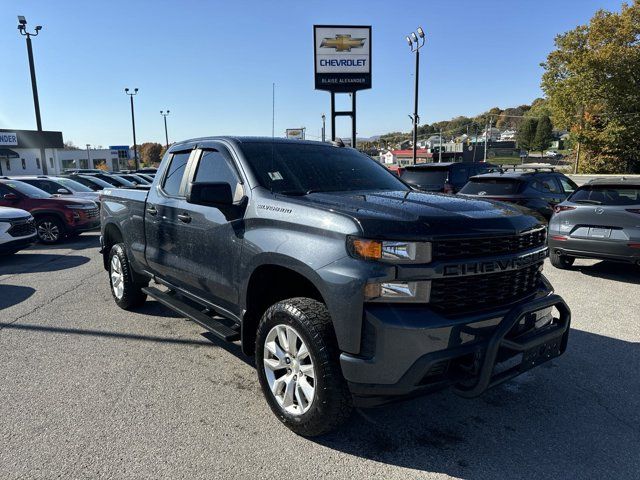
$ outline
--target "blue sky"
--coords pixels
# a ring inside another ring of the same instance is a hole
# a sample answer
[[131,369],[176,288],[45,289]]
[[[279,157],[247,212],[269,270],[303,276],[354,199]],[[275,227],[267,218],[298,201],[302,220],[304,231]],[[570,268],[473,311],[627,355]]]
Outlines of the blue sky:
[[[160,110],[170,109],[169,124],[170,141],[205,135],[226,134],[271,135],[271,83],[276,82],[276,135],[282,135],[285,128],[306,126],[309,138],[320,135],[321,114],[329,111],[329,93],[313,90],[312,24],[348,24],[373,25],[373,88],[358,93],[358,136],[367,136],[412,128],[407,115],[412,111],[414,59],[403,37],[421,24],[429,37],[421,57],[420,115],[423,123],[479,113],[494,106],[507,107],[527,103],[541,95],[539,86],[542,70],[539,65],[552,48],[555,35],[587,22],[597,9],[620,10],[621,1],[595,0],[451,0],[404,2],[398,0],[316,1],[82,0],[3,0],[0,16],[0,41],[3,67],[0,76],[0,128],[35,129],[35,123],[25,43],[16,30],[16,15],[26,15],[31,28],[40,23],[45,29],[33,40],[44,129],[63,131],[64,138],[80,145],[132,144],[129,104],[123,87],[140,88],[136,101],[137,140],[165,142]],[[350,136],[350,124],[347,118],[338,120],[337,135]],[[338,107],[348,106],[346,96],[338,102]]]

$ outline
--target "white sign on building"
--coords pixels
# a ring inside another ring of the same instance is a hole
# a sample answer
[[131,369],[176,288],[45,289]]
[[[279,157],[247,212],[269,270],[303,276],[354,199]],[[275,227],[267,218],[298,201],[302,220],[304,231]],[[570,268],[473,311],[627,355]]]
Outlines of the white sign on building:
[[17,134],[16,133],[4,132],[0,132],[0,146],[17,146],[18,144]]

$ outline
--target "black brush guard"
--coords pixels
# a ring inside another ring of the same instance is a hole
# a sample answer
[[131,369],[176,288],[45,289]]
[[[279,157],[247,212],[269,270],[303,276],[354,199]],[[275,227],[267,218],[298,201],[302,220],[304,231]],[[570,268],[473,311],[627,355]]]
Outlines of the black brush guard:
[[[560,296],[553,294],[546,297],[534,300],[524,305],[516,307],[509,312],[501,321],[489,339],[486,349],[478,354],[476,361],[478,365],[478,372],[471,380],[456,384],[453,388],[454,392],[463,397],[470,398],[478,396],[488,389],[513,378],[522,373],[536,366],[560,355],[566,350],[571,315],[569,307]],[[552,323],[539,329],[527,332],[521,336],[511,339],[505,337],[529,314],[552,307],[556,308],[559,313],[559,318],[553,319]],[[494,374],[495,365],[505,353],[505,349],[512,357],[522,353],[522,361],[518,364]]]

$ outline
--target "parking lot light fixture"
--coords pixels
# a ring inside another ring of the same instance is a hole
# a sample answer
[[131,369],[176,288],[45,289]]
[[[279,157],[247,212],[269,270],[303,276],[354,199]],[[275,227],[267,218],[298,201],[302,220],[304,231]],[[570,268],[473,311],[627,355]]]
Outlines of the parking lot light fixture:
[[[19,14],[18,19],[18,29],[21,35],[26,37],[27,50],[29,63],[30,73],[36,120],[37,131],[42,132],[42,125],[35,69],[31,37],[37,36],[42,29],[41,25],[36,26],[34,32],[29,32],[27,29],[27,21],[25,17]],[[48,170],[44,148],[40,148],[40,154],[43,174],[48,174]]]
[[412,117],[413,125],[413,164],[415,165],[417,161],[417,133],[419,120],[418,109],[419,70],[419,58],[420,50],[425,43],[426,42],[424,30],[419,26],[416,31],[407,36],[406,39],[410,47],[412,53],[415,53],[415,83],[414,106],[414,112]]
[[164,118],[165,139],[166,143],[166,147],[168,150],[169,146],[168,137],[167,123],[167,119],[166,117],[170,114],[170,110],[166,110],[166,112],[161,110],[160,113]]
[[131,113],[132,121],[133,139],[134,145],[134,154],[135,168],[136,170],[140,168],[139,163],[137,149],[136,135],[135,126],[135,122],[134,107],[133,96],[137,95],[138,91],[138,88],[134,88],[133,92],[131,94],[129,88],[124,88],[125,93],[130,97]]

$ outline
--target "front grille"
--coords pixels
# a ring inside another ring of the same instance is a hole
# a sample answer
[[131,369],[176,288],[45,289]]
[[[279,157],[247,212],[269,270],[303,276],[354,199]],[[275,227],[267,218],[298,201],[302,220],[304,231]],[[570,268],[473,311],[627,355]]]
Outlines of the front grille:
[[517,235],[456,239],[442,240],[434,242],[432,246],[434,260],[445,260],[515,253],[544,245],[546,240],[546,228],[542,227],[537,229],[521,233]]
[[99,209],[96,207],[85,211],[88,219],[97,218],[99,215]]
[[542,262],[540,262],[521,269],[498,273],[494,273],[432,280],[430,303],[435,308],[453,314],[471,310],[480,310],[484,308],[492,308],[511,303],[534,292],[540,282]]
[[32,235],[36,232],[35,224],[32,218],[28,220],[12,221],[12,225],[7,233],[13,237],[22,237]]

